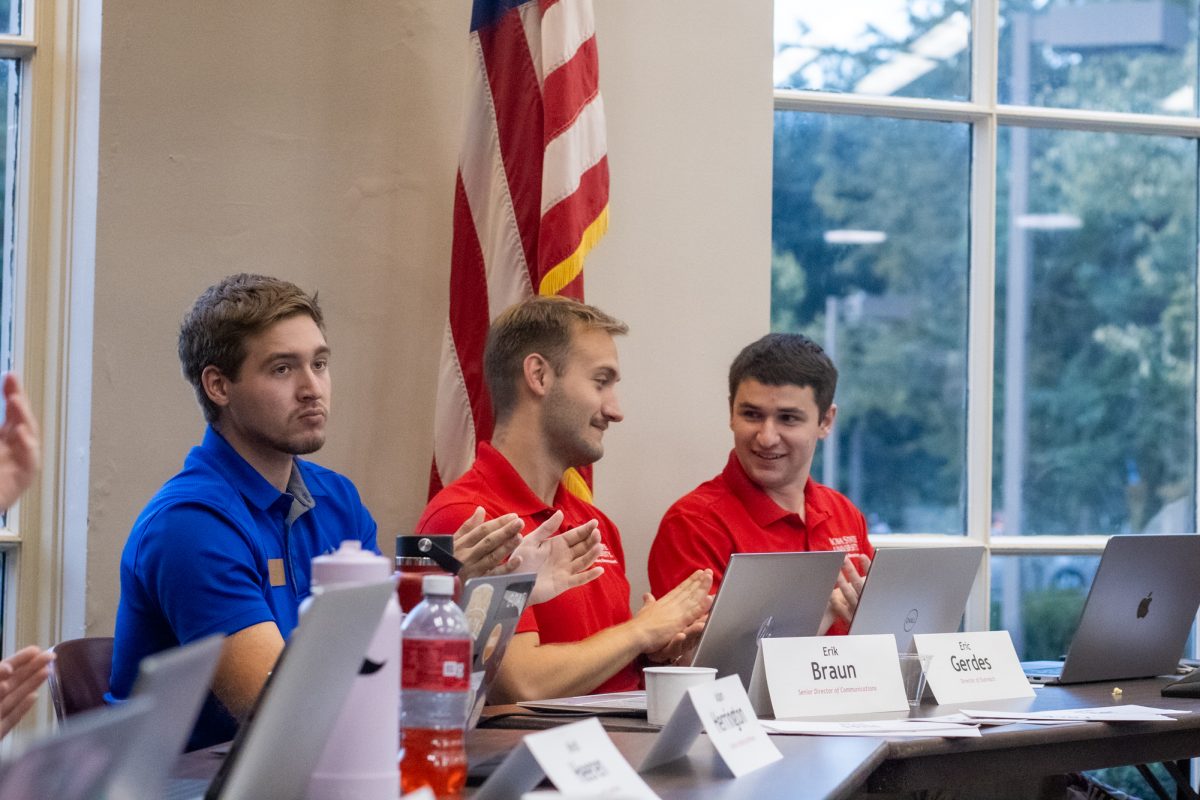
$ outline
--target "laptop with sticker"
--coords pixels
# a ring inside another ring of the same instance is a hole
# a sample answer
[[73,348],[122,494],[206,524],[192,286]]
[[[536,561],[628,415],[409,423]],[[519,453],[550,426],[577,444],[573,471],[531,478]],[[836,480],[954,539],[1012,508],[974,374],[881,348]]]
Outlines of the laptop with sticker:
[[491,576],[468,579],[464,585],[461,603],[472,638],[471,688],[474,693],[474,699],[468,721],[468,730],[476,726],[506,650],[514,635],[520,617],[526,607],[536,579],[535,573],[516,573],[502,576]]

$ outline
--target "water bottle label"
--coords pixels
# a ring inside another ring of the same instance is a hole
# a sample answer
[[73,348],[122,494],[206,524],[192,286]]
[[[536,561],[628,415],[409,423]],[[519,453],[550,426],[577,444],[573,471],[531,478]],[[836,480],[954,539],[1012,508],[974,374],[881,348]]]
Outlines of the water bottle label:
[[402,651],[402,688],[431,691],[467,691],[469,687],[470,640],[404,639]]

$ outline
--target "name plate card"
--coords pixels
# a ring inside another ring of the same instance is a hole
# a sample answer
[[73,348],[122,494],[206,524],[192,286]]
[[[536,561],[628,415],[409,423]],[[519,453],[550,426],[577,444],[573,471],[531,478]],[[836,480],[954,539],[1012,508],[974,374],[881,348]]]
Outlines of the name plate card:
[[714,748],[735,778],[783,758],[781,753],[760,724],[738,675],[732,675],[690,688],[681,700],[640,766],[640,772],[685,756],[701,731],[706,732]]
[[990,631],[942,634],[916,634],[913,639],[919,654],[932,656],[926,675],[927,683],[940,705],[990,700],[1034,697],[1034,691],[1023,672],[1008,631]]
[[892,634],[879,635],[785,638],[768,638],[760,640],[760,656],[775,718],[806,717],[900,711],[908,712],[909,707],[900,671],[895,638]]
[[592,718],[536,733],[527,734],[473,796],[477,800],[510,800],[532,790],[546,776],[563,795],[572,796],[608,795],[643,800],[659,800],[657,796],[637,774],[617,749],[596,718]]

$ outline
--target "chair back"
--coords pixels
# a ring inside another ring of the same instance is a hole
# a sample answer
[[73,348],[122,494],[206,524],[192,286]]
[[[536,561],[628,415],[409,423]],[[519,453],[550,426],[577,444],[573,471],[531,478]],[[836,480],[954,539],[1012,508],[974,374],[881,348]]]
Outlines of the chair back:
[[61,642],[52,648],[55,658],[51,665],[48,684],[56,716],[59,722],[72,715],[104,705],[104,694],[108,691],[114,639],[110,637],[88,637]]

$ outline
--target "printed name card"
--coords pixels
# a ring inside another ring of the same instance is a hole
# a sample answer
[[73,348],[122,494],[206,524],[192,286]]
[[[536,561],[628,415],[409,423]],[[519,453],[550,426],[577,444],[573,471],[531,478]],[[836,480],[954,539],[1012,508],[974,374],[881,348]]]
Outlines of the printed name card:
[[525,736],[473,796],[477,800],[510,800],[531,790],[546,776],[562,794],[583,796],[608,795],[645,800],[658,800],[657,796],[637,774],[617,749],[597,719],[593,718]]
[[712,745],[735,778],[783,758],[781,753],[760,724],[738,675],[731,675],[719,680],[689,688],[640,766],[641,772],[686,755],[701,731],[707,732]]
[[921,655],[931,655],[931,660],[926,675],[928,685],[940,704],[952,704],[990,700],[1034,697],[1034,692],[1023,672],[1008,631],[989,631],[943,634],[916,634],[914,640],[917,650]]
[[805,717],[899,711],[908,711],[909,707],[901,675],[894,635],[873,635],[832,637],[770,638],[760,640],[760,659],[772,709],[776,718]]

